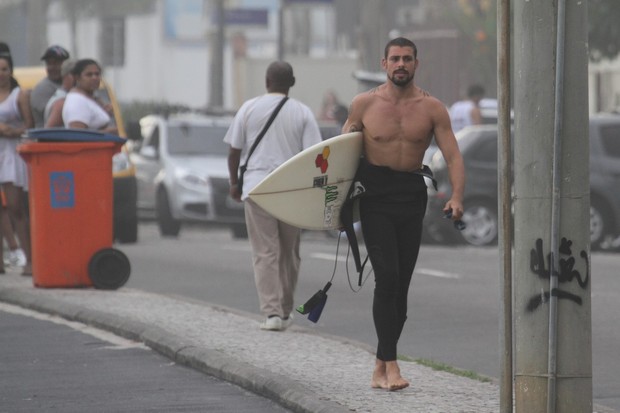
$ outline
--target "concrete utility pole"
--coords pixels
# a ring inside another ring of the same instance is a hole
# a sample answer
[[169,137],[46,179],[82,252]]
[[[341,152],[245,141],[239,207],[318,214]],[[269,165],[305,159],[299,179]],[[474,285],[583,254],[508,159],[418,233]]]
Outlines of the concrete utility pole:
[[224,78],[223,74],[224,56],[225,31],[224,0],[212,0],[212,6],[211,11],[215,14],[216,28],[209,36],[210,64],[209,97],[208,108],[221,109],[224,105]]
[[550,2],[514,0],[515,68],[514,211],[515,241],[514,256],[515,372],[515,390],[516,412],[579,413],[592,412],[591,285],[589,239],[589,171],[587,48],[587,0],[557,0]]
[[500,257],[500,310],[502,317],[499,325],[500,335],[499,339],[500,349],[500,413],[513,413],[513,327],[512,299],[513,295],[512,268],[513,228],[511,192],[512,188],[512,176],[511,101],[511,29],[510,20],[511,0],[500,0],[498,4],[497,19],[497,60],[498,120],[498,191],[499,197],[498,214],[501,230],[498,242]]

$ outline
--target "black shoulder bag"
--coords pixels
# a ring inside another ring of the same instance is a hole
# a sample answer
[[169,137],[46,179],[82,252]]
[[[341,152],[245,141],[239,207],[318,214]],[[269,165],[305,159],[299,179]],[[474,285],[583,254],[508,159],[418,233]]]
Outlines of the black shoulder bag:
[[257,137],[252,146],[249,152],[244,165],[240,166],[240,171],[237,183],[237,187],[240,195],[242,194],[243,190],[243,177],[248,165],[249,160],[252,154],[270,126],[278,113],[284,104],[288,100],[288,96],[285,96],[274,110],[267,122],[260,133]]

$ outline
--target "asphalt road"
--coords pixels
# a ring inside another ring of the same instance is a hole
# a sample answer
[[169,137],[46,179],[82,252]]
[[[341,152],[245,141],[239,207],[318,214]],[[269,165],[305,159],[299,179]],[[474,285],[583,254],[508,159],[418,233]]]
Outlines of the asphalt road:
[[221,413],[284,413],[289,411],[269,400],[249,392],[237,386],[174,363],[146,346],[82,324],[0,303],[0,401],[0,412],[46,412],[55,411],[67,413],[98,412],[186,412],[195,411]]
[[[423,246],[410,292],[409,318],[399,344],[399,354],[417,358],[430,359],[492,377],[499,377],[499,262],[497,249],[493,248]],[[154,224],[145,222],[140,228],[140,240],[138,244],[117,246],[131,258],[132,274],[127,286],[154,292],[175,294],[257,313],[258,303],[252,275],[250,249],[247,240],[233,240],[229,230],[209,227],[184,228],[178,239],[160,237]],[[303,303],[330,279],[336,265],[335,276],[327,304],[319,323],[313,324],[302,316],[297,317],[296,323],[322,332],[350,338],[374,346],[376,342],[371,316],[373,282],[372,275],[367,278],[362,288],[358,287],[354,266],[349,264],[349,277],[346,266],[346,241],[342,242],[335,262],[336,241],[321,232],[304,232],[302,240],[302,268],[295,302]],[[620,340],[620,280],[618,272],[620,255],[595,253],[592,257],[592,286],[594,398],[596,403],[620,409],[620,359],[617,352],[617,344]]]

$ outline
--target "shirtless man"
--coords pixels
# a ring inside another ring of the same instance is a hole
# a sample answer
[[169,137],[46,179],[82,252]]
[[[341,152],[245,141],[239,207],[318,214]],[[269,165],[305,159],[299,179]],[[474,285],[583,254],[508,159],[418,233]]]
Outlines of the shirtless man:
[[463,213],[462,201],[465,177],[463,161],[451,127],[448,111],[442,103],[415,85],[414,76],[418,66],[417,49],[414,43],[404,38],[395,38],[386,45],[382,66],[387,75],[387,81],[373,90],[357,95],[351,103],[348,119],[343,127],[343,132],[363,131],[364,154],[356,179],[362,185],[363,193],[360,199],[360,216],[365,243],[375,275],[375,287],[373,303],[373,317],[378,339],[375,369],[372,376],[371,387],[392,391],[406,388],[410,383],[401,376],[397,360],[397,344],[406,319],[408,289],[416,262],[420,244],[423,218],[426,210],[427,196],[425,181],[420,172],[424,155],[433,137],[447,162],[452,190],[452,195],[443,208],[446,213],[452,211],[452,220],[459,220]]

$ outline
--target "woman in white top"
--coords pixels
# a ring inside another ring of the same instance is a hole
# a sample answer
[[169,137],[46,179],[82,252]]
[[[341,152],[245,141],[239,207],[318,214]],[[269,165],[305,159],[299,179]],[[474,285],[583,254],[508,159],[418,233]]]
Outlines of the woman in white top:
[[118,132],[116,126],[111,125],[111,118],[109,112],[111,108],[105,106],[95,97],[95,93],[99,88],[101,80],[101,68],[95,60],[91,59],[82,59],[77,61],[72,72],[75,78],[75,85],[66,96],[62,112],[64,127],[71,128],[90,129],[108,133],[117,134]]
[[12,59],[9,53],[2,51],[0,55],[0,184],[5,195],[9,215],[13,221],[19,242],[26,256],[26,264],[23,269],[22,275],[32,275],[30,244],[26,208],[26,192],[28,188],[27,169],[25,162],[17,152],[17,146],[21,137],[27,129],[33,127],[34,123],[30,109],[28,92],[21,89],[13,77]]

